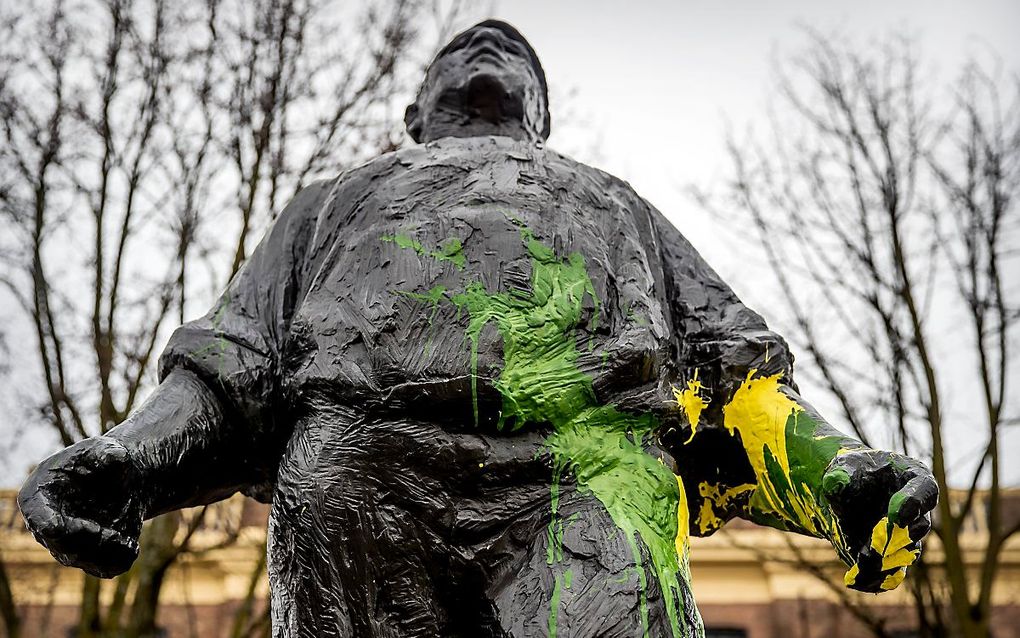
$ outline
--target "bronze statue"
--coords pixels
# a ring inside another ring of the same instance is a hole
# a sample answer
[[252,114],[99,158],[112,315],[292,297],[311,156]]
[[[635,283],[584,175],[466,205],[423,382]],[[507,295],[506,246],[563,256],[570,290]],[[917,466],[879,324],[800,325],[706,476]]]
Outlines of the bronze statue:
[[918,553],[938,491],[928,469],[910,458],[871,449],[831,428],[797,393],[788,345],[741,302],[676,229],[624,182],[543,147],[550,124],[544,73],[530,44],[509,24],[487,20],[460,34],[437,55],[405,120],[418,146],[395,151],[299,192],[207,315],[176,330],[160,361],[160,384],[144,405],[110,433],[82,441],[43,461],[22,489],[19,501],[29,527],[61,562],[107,578],[125,571],[135,558],[142,520],[174,509],[217,501],[239,490],[272,503],[268,552],[274,636],[695,636],[703,634],[687,568],[688,534],[709,535],[733,516],[830,540],[848,567],[846,585],[868,592],[895,588]]

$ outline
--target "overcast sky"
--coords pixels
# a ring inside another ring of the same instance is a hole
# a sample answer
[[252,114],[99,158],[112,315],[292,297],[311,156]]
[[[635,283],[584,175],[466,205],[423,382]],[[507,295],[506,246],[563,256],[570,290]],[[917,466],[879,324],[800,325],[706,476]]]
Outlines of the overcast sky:
[[[1008,68],[1020,68],[1020,0],[950,2],[933,0],[829,2],[813,0],[717,0],[652,2],[595,0],[505,0],[495,6],[494,16],[514,23],[531,42],[542,60],[555,98],[571,93],[569,104],[576,123],[560,127],[554,119],[550,146],[573,154],[631,182],[637,191],[668,215],[745,300],[768,317],[770,309],[757,302],[761,272],[737,260],[721,229],[683,193],[685,184],[711,185],[725,173],[724,143],[727,120],[740,130],[763,115],[773,56],[793,53],[805,44],[803,24],[827,32],[835,29],[862,43],[895,31],[915,34],[921,53],[947,81],[969,56],[987,57],[994,50]],[[46,452],[23,447],[17,459],[0,459],[0,484],[17,484],[25,466]],[[1006,459],[1020,454],[1020,428],[1013,428],[1006,442]],[[1009,482],[1020,486],[1020,463],[1006,463]]]
[[805,45],[802,24],[826,32],[837,30],[863,42],[897,30],[915,34],[923,56],[935,64],[947,81],[969,55],[983,56],[993,49],[1010,67],[1020,66],[1020,1],[858,0],[851,2],[807,0],[674,0],[653,2],[606,0],[504,0],[496,6],[496,16],[517,26],[538,52],[555,95],[575,90],[571,105],[592,124],[583,130],[571,126],[559,131],[554,120],[550,145],[570,151],[587,148],[593,135],[601,139],[599,166],[626,179],[647,199],[682,226],[684,233],[710,258],[725,256],[726,249],[712,241],[717,234],[680,190],[688,182],[709,183],[724,164],[725,120],[740,127],[762,114],[770,82],[770,70],[773,54],[791,54]]

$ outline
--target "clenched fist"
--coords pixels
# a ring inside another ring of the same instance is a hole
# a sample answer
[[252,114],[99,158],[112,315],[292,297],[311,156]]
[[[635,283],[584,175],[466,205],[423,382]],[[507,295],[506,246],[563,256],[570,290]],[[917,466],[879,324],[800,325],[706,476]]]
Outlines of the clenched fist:
[[95,576],[110,578],[126,571],[138,555],[138,537],[142,527],[143,506],[139,497],[139,473],[128,451],[120,442],[101,436],[83,440],[57,453],[43,461],[24,484],[18,496],[18,503],[28,527],[38,541],[62,564],[79,568]]
[[907,566],[913,563],[920,551],[921,540],[930,529],[930,512],[938,501],[938,487],[930,471],[921,463],[903,455],[878,450],[862,449],[842,454],[834,459],[823,478],[823,492],[838,520],[845,541],[856,560],[844,577],[847,587],[866,592],[876,592],[894,589],[903,580]]

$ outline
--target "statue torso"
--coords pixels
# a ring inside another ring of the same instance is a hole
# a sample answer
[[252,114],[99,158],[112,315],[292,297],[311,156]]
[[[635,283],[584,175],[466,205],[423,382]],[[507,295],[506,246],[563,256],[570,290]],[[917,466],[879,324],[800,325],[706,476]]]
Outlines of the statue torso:
[[502,398],[493,384],[504,368],[507,342],[494,319],[471,336],[469,310],[455,299],[469,288],[481,286],[486,292],[525,296],[532,294],[535,261],[529,246],[530,238],[552,251],[558,263],[580,258],[592,289],[581,297],[580,317],[566,328],[576,345],[576,367],[590,377],[600,402],[635,402],[642,410],[661,409],[659,382],[669,330],[664,312],[661,267],[649,207],[624,182],[558,154],[501,138],[450,138],[383,156],[343,176],[319,219],[307,289],[293,320],[287,358],[291,387],[316,388],[385,410],[425,409],[472,426],[476,398],[481,424],[497,421]]
[[[295,430],[281,465],[274,502],[270,564],[276,607],[296,610],[285,622],[290,627],[336,625],[342,635],[461,635],[458,623],[471,630],[462,635],[543,635],[558,624],[562,635],[666,635],[690,635],[700,624],[686,574],[686,505],[682,489],[655,446],[655,432],[677,413],[671,394],[670,338],[661,263],[651,208],[622,181],[557,154],[500,138],[449,139],[383,156],[340,177],[320,212],[281,365]],[[324,590],[330,599],[301,612],[292,601],[319,597]],[[393,627],[384,631],[366,612],[371,609]],[[578,593],[555,593],[572,585]]]

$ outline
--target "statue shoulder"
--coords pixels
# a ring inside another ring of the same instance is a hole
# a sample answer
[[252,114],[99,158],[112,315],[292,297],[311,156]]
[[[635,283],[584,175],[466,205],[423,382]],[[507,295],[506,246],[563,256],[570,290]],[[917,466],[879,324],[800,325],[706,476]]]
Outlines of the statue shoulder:
[[539,149],[544,156],[544,160],[551,170],[588,179],[627,205],[632,210],[641,209],[659,213],[648,201],[641,197],[629,182],[600,168],[583,163],[571,157],[551,149]]

